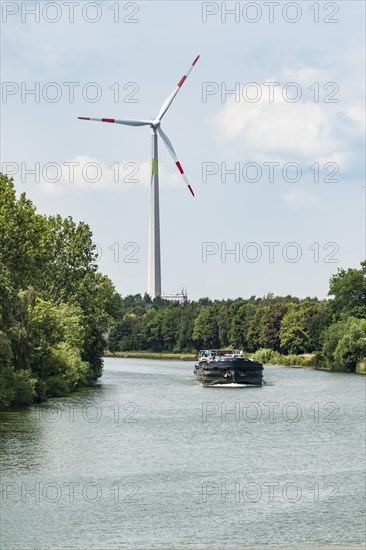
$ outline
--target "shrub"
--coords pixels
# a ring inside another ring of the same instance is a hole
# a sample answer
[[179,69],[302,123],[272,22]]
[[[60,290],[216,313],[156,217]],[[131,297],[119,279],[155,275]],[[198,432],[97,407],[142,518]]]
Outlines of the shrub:
[[71,390],[78,386],[87,382],[89,367],[88,363],[81,359],[79,350],[70,346],[65,343],[59,343],[51,349],[51,353],[50,357],[52,362],[54,372],[62,374],[64,380],[68,389]]
[[[9,338],[4,332],[0,330],[0,365],[5,366],[10,366],[12,361],[12,355],[11,342]],[[1,318],[0,316],[0,320],[1,322]]]
[[14,395],[13,398],[13,404],[18,405],[28,405],[33,401],[36,394],[36,386],[37,380],[33,373],[27,369],[23,370],[13,372]]
[[254,353],[253,358],[262,363],[269,363],[274,352],[272,349],[268,348],[261,348]]
[[345,326],[345,330],[343,335],[338,343],[334,353],[334,369],[337,370],[355,371],[356,369],[357,363],[366,357],[366,319],[348,318]]
[[5,367],[0,363],[1,368],[0,375],[0,409],[4,409],[10,406],[14,399],[15,394],[14,383],[14,378],[13,376],[14,372],[13,368],[9,367]]
[[60,375],[56,375],[54,376],[50,376],[46,381],[46,395],[49,397],[60,397],[65,396],[68,392],[68,386],[64,378]]
[[326,359],[323,353],[318,351],[319,352],[315,352],[314,357],[314,364],[315,368],[325,368],[327,365]]
[[324,338],[323,352],[328,364],[333,371],[355,371],[357,363],[366,357],[366,319],[362,319],[350,317],[346,320],[337,322],[329,326],[325,333]]

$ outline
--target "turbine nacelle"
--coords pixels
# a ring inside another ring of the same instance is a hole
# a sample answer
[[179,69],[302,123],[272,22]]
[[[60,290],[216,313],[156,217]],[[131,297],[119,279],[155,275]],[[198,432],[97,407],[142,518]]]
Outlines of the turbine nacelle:
[[129,120],[125,119],[103,118],[78,117],[79,119],[93,121],[98,121],[138,127],[139,126],[150,126],[154,131],[158,133],[174,160],[178,169],[189,189],[190,193],[194,196],[193,191],[189,183],[172,145],[171,141],[161,128],[161,121],[163,117],[168,110],[174,99],[198,60],[200,56],[198,55],[189,68],[179,81],[176,87],[163,103],[156,118],[152,118],[149,120]]

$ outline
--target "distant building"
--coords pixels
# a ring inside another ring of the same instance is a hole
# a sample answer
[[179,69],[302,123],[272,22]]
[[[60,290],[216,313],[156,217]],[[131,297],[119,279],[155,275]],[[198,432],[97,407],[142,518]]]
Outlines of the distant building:
[[182,289],[181,293],[174,293],[162,294],[161,298],[165,300],[179,302],[180,304],[184,304],[188,302],[187,290],[186,289]]

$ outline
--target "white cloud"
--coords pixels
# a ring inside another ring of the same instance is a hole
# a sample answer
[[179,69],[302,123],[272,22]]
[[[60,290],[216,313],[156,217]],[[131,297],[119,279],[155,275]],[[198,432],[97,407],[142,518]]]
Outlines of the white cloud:
[[269,155],[277,155],[276,160],[290,161],[303,159],[313,161],[322,156],[330,156],[340,154],[347,151],[348,144],[350,139],[360,139],[362,135],[364,114],[363,110],[358,104],[352,104],[342,108],[335,104],[316,103],[312,101],[300,101],[296,103],[291,103],[284,98],[281,87],[274,88],[274,95],[273,102],[269,101],[268,90],[267,86],[261,86],[262,98],[256,103],[249,103],[244,100],[238,103],[233,100],[228,102],[216,120],[220,134],[225,140],[237,140],[240,150],[245,150],[255,160],[270,160]]
[[[286,67],[274,78],[267,79],[260,88],[261,98],[256,104],[245,100],[247,95],[243,86],[241,90],[240,101],[236,103],[232,96],[216,117],[214,122],[219,131],[219,138],[230,147],[231,153],[242,157],[244,150],[246,158],[256,161],[272,161],[289,162],[294,161],[311,164],[316,161],[329,162],[340,162],[340,169],[347,178],[362,170],[365,121],[365,111],[363,103],[364,82],[356,76],[360,72],[354,70],[355,58],[359,61],[364,57],[360,46],[356,44],[337,59],[331,58],[314,60],[314,64]],[[285,83],[295,82],[302,93],[298,102],[293,103],[287,100],[289,94],[295,92],[294,88],[286,90]],[[269,87],[271,82],[279,82],[281,86],[273,86],[273,98],[270,102]],[[318,102],[314,101],[316,91],[320,92]],[[323,101],[327,98],[336,100],[331,103]],[[314,83],[318,83],[318,90],[314,90]]]

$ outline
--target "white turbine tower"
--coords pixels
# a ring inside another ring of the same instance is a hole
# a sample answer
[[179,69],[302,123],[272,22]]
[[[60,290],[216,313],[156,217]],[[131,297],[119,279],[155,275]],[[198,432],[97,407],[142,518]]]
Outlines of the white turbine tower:
[[153,298],[161,295],[161,267],[160,244],[160,230],[159,197],[158,160],[158,133],[173,158],[178,169],[187,185],[193,197],[194,193],[190,185],[176,154],[172,144],[168,137],[163,131],[161,127],[161,120],[169,108],[200,56],[197,56],[186,73],[182,77],[174,90],[163,103],[157,117],[153,120],[123,120],[111,118],[103,118],[77,117],[82,120],[96,121],[120,124],[130,126],[151,126],[151,141],[152,145],[151,168],[150,206],[149,229],[148,254],[148,294]]

